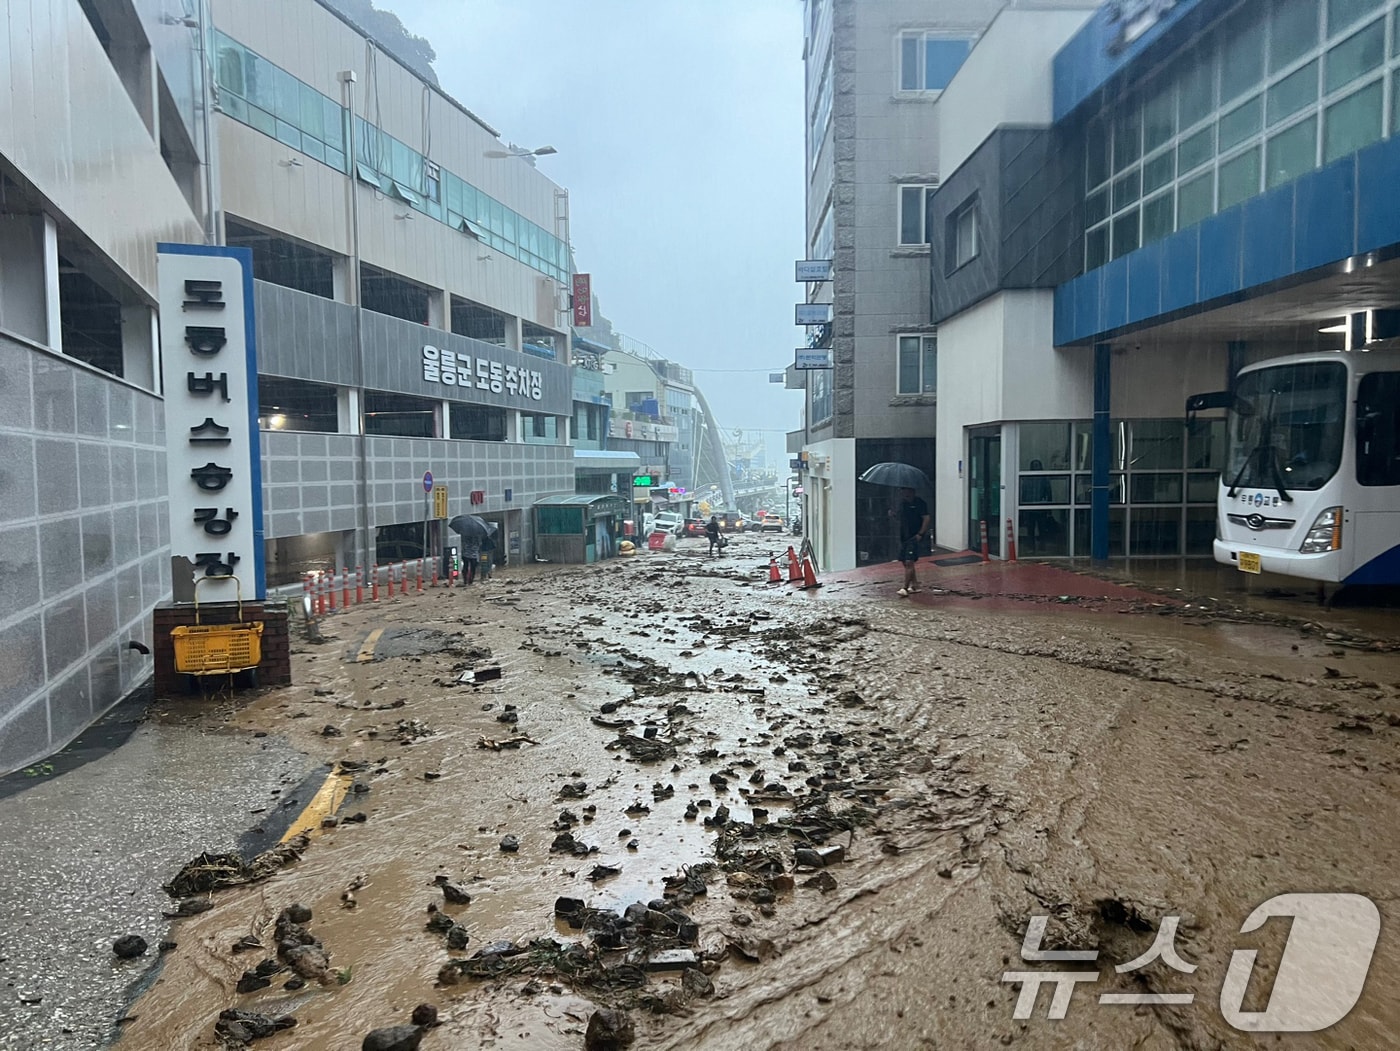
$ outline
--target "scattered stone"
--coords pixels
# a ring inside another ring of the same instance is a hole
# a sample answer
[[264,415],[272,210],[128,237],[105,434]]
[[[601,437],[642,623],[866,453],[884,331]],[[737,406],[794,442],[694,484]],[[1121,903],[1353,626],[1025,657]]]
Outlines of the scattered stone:
[[470,940],[469,932],[464,927],[455,924],[446,931],[446,945],[449,950],[460,951],[465,950]]
[[232,946],[231,951],[236,954],[246,951],[256,950],[264,948],[262,942],[256,937],[249,935],[242,938]]
[[113,951],[120,959],[131,959],[144,955],[148,948],[148,944],[140,935],[128,934],[116,939],[113,944]]
[[621,867],[603,864],[598,864],[592,869],[586,878],[591,881],[595,882],[621,874]]
[[284,983],[283,988],[288,991],[298,991],[304,988],[307,984],[305,980],[299,977],[294,976]]
[[438,1026],[438,1010],[434,1005],[423,1003],[414,1008],[411,1018],[412,1024],[426,1028]]
[[282,917],[292,924],[305,924],[311,922],[313,915],[312,911],[307,907],[298,903],[294,903],[283,910]]
[[278,1031],[289,1029],[296,1026],[296,1019],[291,1016],[271,1016],[234,1009],[230,1009],[221,1012],[215,1026],[216,1034],[233,1043],[247,1043],[269,1036]]
[[794,864],[799,867],[816,868],[822,868],[826,866],[822,855],[815,850],[808,848],[797,848],[794,852]]
[[682,988],[689,996],[707,998],[714,995],[714,983],[700,970],[694,967],[688,967],[682,974]]
[[243,973],[236,986],[236,993],[245,994],[253,992],[269,987],[271,983],[270,979],[258,974],[251,969]]
[[327,723],[320,732],[321,736],[329,738],[342,736],[342,731],[333,725]]
[[569,799],[581,799],[587,794],[588,786],[586,782],[582,781],[574,781],[563,786],[559,791],[560,798]]
[[175,950],[179,944],[173,941],[165,940],[158,943],[158,951],[161,953],[166,953]]
[[519,849],[519,842],[517,837],[513,835],[506,835],[500,840],[499,848],[501,852],[515,854]]
[[803,886],[817,889],[824,894],[837,889],[837,882],[831,874],[825,871],[820,871],[813,877],[804,882]]
[[361,1051],[416,1051],[420,1046],[423,1034],[423,1027],[416,1025],[401,1025],[374,1030],[365,1037],[361,1046]]
[[344,818],[343,821],[347,823],[365,823],[367,820],[367,815],[363,812],[357,812]]
[[591,1016],[586,1030],[584,1047],[586,1051],[622,1051],[632,1045],[635,1039],[635,1027],[630,1017],[625,1011],[608,1008],[600,1008]]
[[445,874],[436,876],[434,883],[442,890],[445,901],[450,904],[469,905],[472,899],[470,894],[458,884],[454,883]]

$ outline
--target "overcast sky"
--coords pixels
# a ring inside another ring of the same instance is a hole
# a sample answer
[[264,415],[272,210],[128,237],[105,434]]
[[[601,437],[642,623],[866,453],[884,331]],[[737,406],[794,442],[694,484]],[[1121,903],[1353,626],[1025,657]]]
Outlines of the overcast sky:
[[800,394],[768,382],[768,373],[790,365],[801,331],[791,322],[800,287],[793,280],[793,261],[803,256],[803,108],[801,0],[377,0],[377,6],[395,11],[411,32],[428,38],[438,54],[435,66],[444,89],[500,131],[503,139],[528,147],[555,145],[560,154],[539,159],[539,168],[571,191],[571,236],[579,270],[590,273],[603,311],[616,328],[695,371],[722,428],[772,429],[770,455],[786,459],[780,433],[799,426]]

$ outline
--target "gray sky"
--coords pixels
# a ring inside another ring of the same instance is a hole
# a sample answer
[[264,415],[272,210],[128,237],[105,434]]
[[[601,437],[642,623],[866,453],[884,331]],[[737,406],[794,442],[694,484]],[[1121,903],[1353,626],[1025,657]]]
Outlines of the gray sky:
[[[799,424],[800,394],[768,382],[768,373],[790,364],[802,331],[791,323],[800,288],[793,279],[793,261],[803,256],[803,114],[801,2],[792,0],[377,0],[377,6],[395,10],[410,31],[428,38],[437,52],[436,69],[445,90],[502,132],[502,138],[531,148],[549,144],[561,152],[539,160],[539,168],[571,191],[571,235],[579,269],[590,273],[604,312],[618,329],[694,370],[723,428],[794,430]],[[770,455],[786,459],[780,434],[770,434]]]

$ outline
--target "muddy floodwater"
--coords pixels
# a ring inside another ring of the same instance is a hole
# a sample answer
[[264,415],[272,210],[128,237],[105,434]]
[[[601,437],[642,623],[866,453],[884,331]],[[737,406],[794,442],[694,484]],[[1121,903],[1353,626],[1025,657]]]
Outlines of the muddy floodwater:
[[[213,906],[176,924],[171,950],[124,1022],[117,1050],[225,1047],[215,1028],[226,1009],[296,1020],[251,1047],[343,1051],[377,1028],[408,1024],[417,1005],[435,1006],[439,1024],[421,1031],[422,1049],[579,1049],[599,1007],[624,1011],[637,1049],[1038,1048],[1056,1049],[1379,1048],[1396,1046],[1400,952],[1392,912],[1400,886],[1400,660],[1391,643],[1161,610],[1128,614],[1060,608],[983,612],[966,603],[902,602],[886,586],[808,591],[763,584],[761,542],[738,536],[723,559],[704,559],[701,542],[596,567],[542,567],[460,591],[430,590],[335,615],[294,648],[295,686],[211,702],[165,702],[154,717],[234,733],[266,733],[325,764],[328,776],[301,825],[258,831],[272,848],[286,831],[295,856],[263,880],[191,895]],[[1277,894],[1351,892],[1374,900],[1384,920],[1357,1005],[1322,1033],[1246,1033],[1226,1023],[1220,999],[1233,952],[1258,950],[1242,1008],[1265,1012],[1289,928],[1286,917],[1241,935],[1250,912]],[[1023,986],[1006,972],[1083,971],[1060,1018],[1050,1018],[1053,985],[1042,986],[1029,1018],[1015,1017]],[[1022,960],[1023,937],[1044,921],[1043,949],[1098,954],[1071,964]],[[1174,923],[1179,970],[1160,958],[1120,973]],[[1179,1002],[1117,1003],[1103,995],[1176,996]],[[283,914],[294,903],[312,914],[296,925]]]

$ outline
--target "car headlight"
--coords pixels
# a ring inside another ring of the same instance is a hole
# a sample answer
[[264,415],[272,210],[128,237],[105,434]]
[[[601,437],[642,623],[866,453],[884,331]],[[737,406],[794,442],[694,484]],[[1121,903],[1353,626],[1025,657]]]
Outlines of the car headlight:
[[1326,509],[1319,513],[1307,534],[1300,548],[1300,553],[1309,554],[1340,550],[1342,542],[1343,508],[1338,505]]

